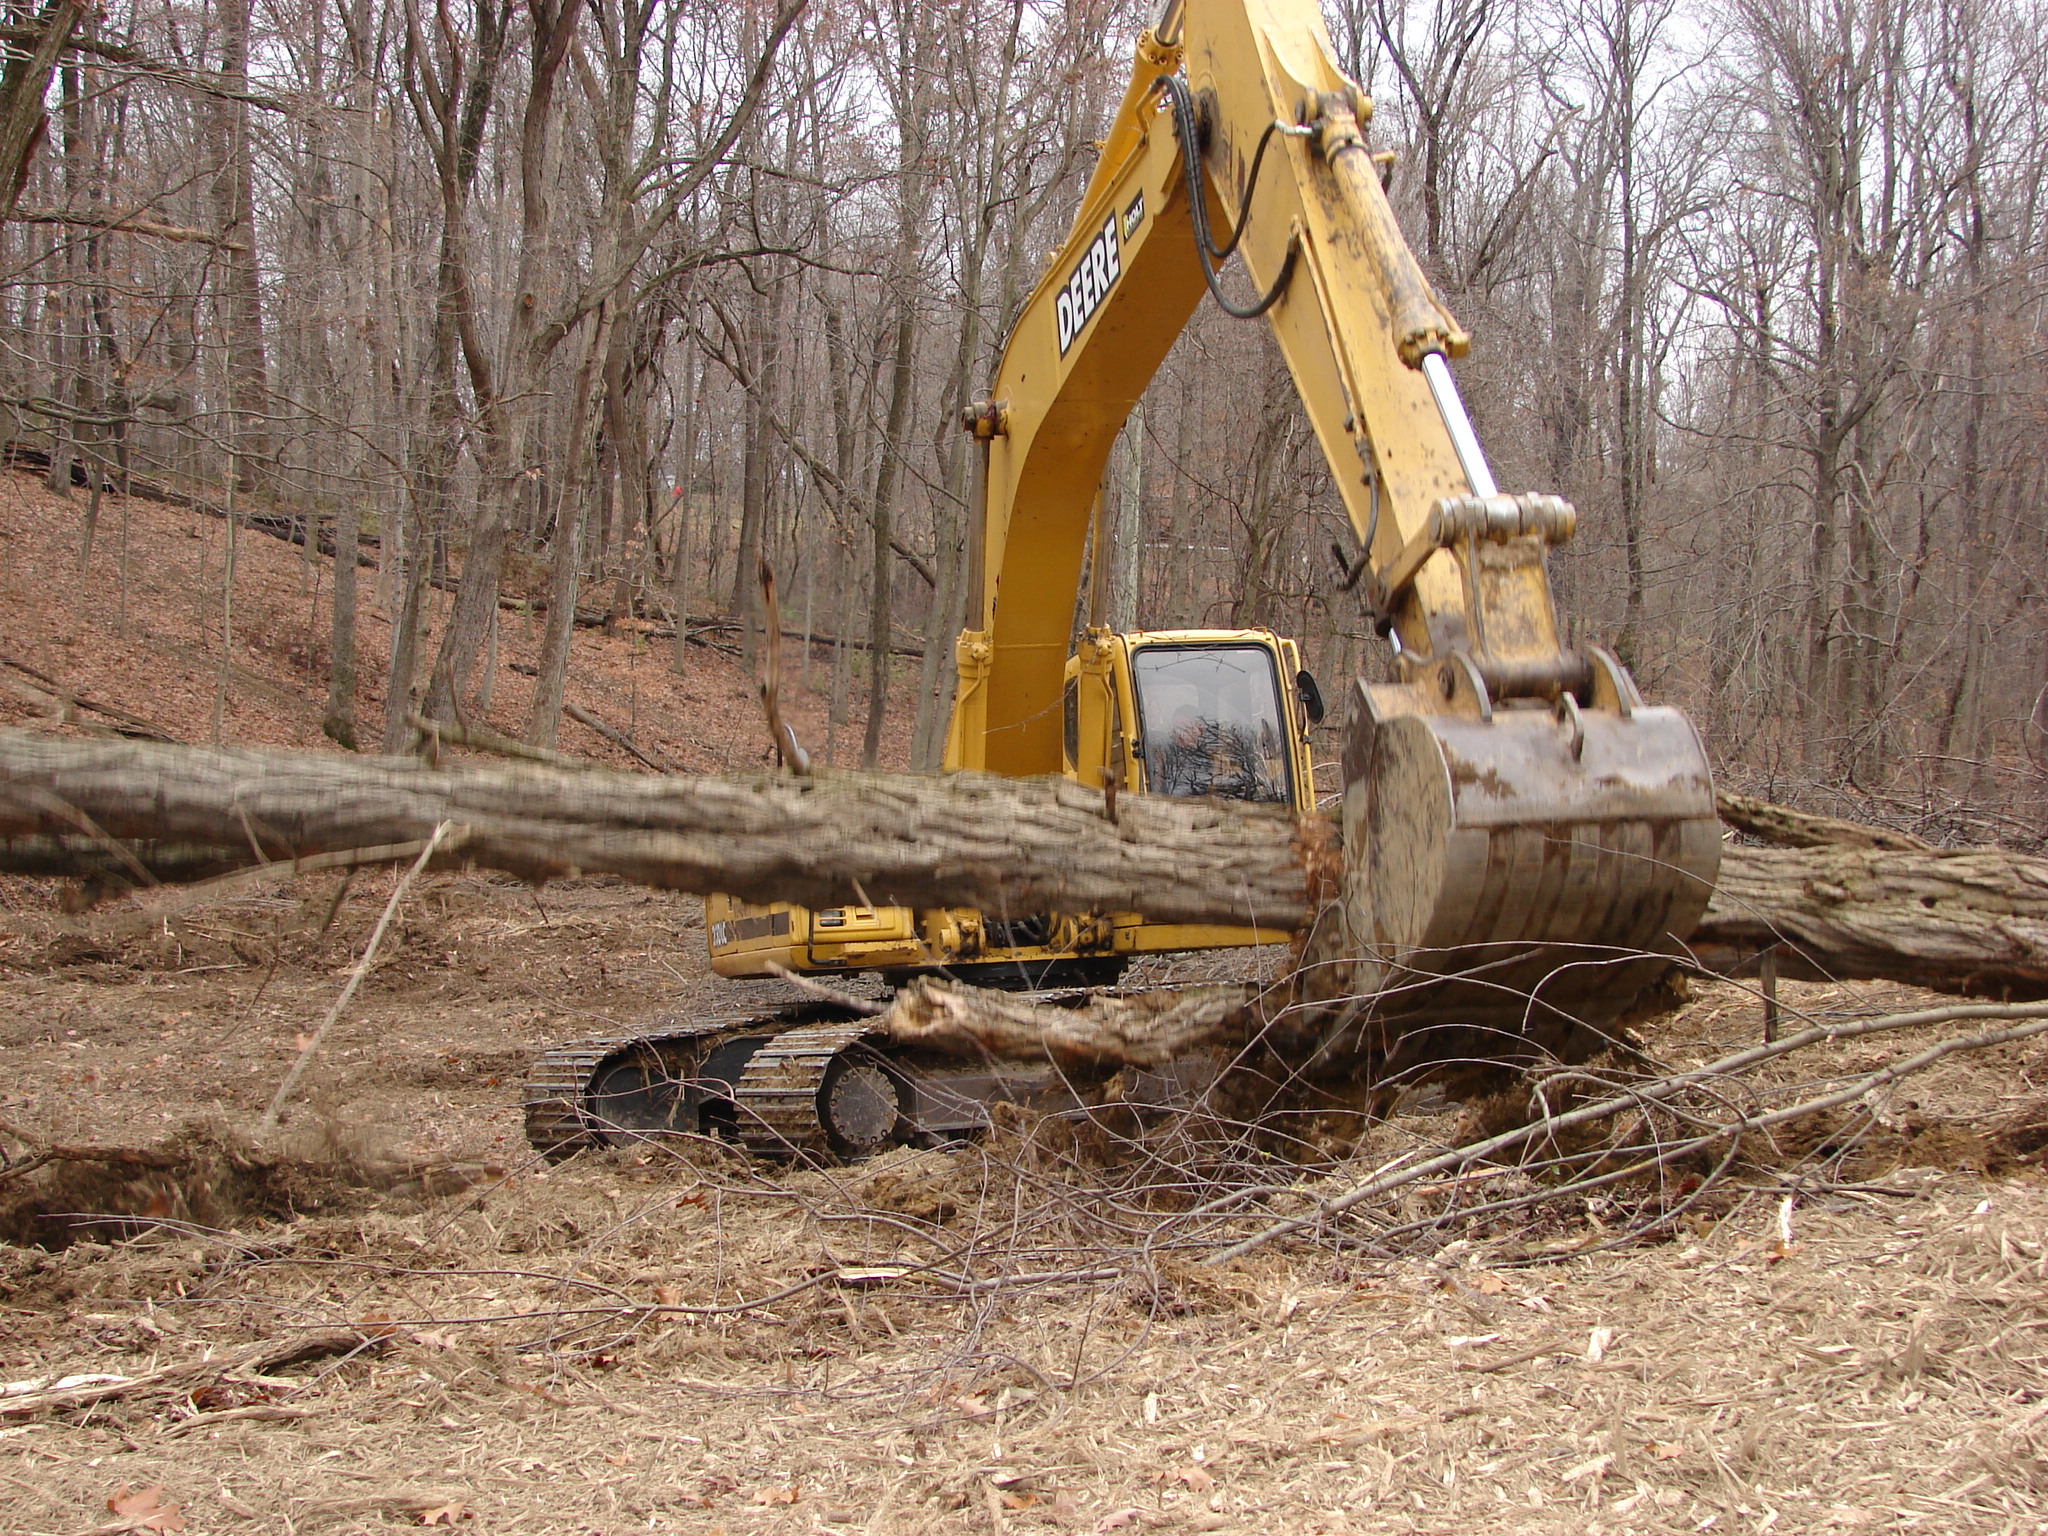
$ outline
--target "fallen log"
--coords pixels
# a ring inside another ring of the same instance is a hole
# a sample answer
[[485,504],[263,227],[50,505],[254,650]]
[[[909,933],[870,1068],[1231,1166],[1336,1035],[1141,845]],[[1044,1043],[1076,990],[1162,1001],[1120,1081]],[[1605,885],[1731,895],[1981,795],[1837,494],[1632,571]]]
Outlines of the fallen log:
[[[840,773],[661,777],[526,764],[428,766],[416,760],[184,748],[139,742],[70,740],[0,731],[0,872],[165,882],[305,856],[346,864],[353,849],[411,859],[444,820],[461,828],[440,866],[470,863],[535,879],[605,872],[655,887],[830,907],[850,902],[975,906],[1011,917],[1046,912],[1135,911],[1166,922],[1253,924],[1297,932],[1321,906],[1339,856],[1325,822],[1300,823],[1285,807],[1123,795],[1113,816],[1099,793],[1065,781]],[[1717,891],[1690,944],[1703,966],[1732,971],[1776,945],[1783,977],[1886,978],[1945,990],[2019,998],[2048,997],[2048,859],[2000,851],[1871,846],[1898,837],[1744,801],[1743,822],[1816,847],[1724,848]]]
[[1257,988],[1228,985],[1091,997],[1075,1008],[1055,1006],[1008,994],[919,977],[902,989],[876,1022],[897,1043],[971,1057],[989,1055],[1019,1060],[1037,1060],[1078,1071],[1130,1065],[1160,1068],[1205,1046],[1239,1042],[1254,1025],[1251,1008]]
[[1913,835],[1875,827],[1842,818],[1814,815],[1757,798],[1722,790],[1716,793],[1717,813],[1725,824],[1776,846],[1797,848],[1846,847],[1909,851],[1933,851],[1934,845]]
[[1015,917],[1050,912],[1137,911],[1165,922],[1250,924],[1292,932],[1319,903],[1330,864],[1326,822],[1300,823],[1287,807],[1152,797],[1123,797],[1112,820],[1101,794],[1062,780],[1023,780],[976,774],[933,776],[823,773],[800,779],[773,773],[662,777],[522,764],[429,766],[412,759],[166,747],[147,743],[71,740],[0,731],[0,872],[54,873],[72,856],[84,875],[166,879],[147,862],[152,847],[176,848],[175,871],[199,865],[198,849],[213,850],[209,869],[421,842],[446,821],[457,825],[439,865],[476,864],[536,879],[605,872],[657,888],[826,907],[849,904],[965,905]]
[[1797,849],[1726,848],[1710,907],[1689,944],[1705,968],[1734,972],[1775,946],[1780,976],[1801,979],[1892,979],[1944,991],[2019,999],[2048,998],[2048,860],[1991,849],[1914,851],[1838,845]]

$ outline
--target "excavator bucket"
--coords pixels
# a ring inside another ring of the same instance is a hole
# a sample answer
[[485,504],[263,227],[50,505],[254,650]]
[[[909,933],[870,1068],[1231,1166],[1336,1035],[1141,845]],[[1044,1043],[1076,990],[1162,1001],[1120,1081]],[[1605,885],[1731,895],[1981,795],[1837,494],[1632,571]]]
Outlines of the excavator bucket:
[[1320,1014],[1322,1067],[1382,1082],[1427,1068],[1438,1075],[1544,1058],[1585,1059],[1644,988],[1659,978],[1706,907],[1717,872],[1720,838],[1708,761],[1698,735],[1680,711],[1644,705],[1625,671],[1600,656],[1604,699],[1584,708],[1572,695],[1438,713],[1425,685],[1358,686],[1346,753],[1343,898],[1311,945]]

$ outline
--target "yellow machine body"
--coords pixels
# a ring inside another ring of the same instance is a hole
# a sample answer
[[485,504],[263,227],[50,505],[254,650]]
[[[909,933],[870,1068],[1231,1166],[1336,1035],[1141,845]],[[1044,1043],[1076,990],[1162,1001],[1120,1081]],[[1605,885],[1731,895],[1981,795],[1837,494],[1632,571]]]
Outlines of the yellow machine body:
[[[1226,252],[1242,260],[1227,287],[1268,296],[1265,308],[1361,549],[1355,590],[1397,655],[1392,678],[1351,689],[1342,809],[1346,863],[1340,922],[1316,938],[1331,986],[1364,999],[1342,1028],[1384,1028],[1389,1017],[1515,1031],[1547,1009],[1609,1015],[1634,993],[1626,955],[1672,947],[1703,911],[1719,857],[1711,781],[1699,737],[1677,711],[1648,705],[1611,656],[1565,645],[1546,572],[1546,551],[1573,534],[1575,511],[1554,495],[1499,493],[1448,370],[1468,338],[1433,292],[1401,235],[1383,186],[1391,159],[1366,147],[1372,104],[1337,67],[1316,0],[1177,0],[1135,46],[1132,75],[1067,238],[1019,315],[990,392],[965,414],[980,452],[967,581],[975,615],[956,643],[958,685],[944,766],[1022,776],[1064,774],[1126,792],[1205,792],[1158,782],[1145,717],[1146,655],[1178,646],[1241,644],[1270,657],[1285,726],[1290,798],[1305,815],[1314,801],[1292,642],[1263,632],[1116,634],[1092,624],[1073,645],[1072,616],[1092,530],[1100,538],[1103,470],[1115,438],[1206,290]],[[935,966],[995,960],[1081,960],[1287,937],[1150,925],[1127,913],[997,919],[962,911],[746,909],[714,899],[709,920],[714,965],[723,974]]]
[[[1118,793],[1206,794],[1292,804],[1302,815],[1314,811],[1314,768],[1296,644],[1267,630],[1191,630],[1117,633],[1090,627],[1064,666],[1054,715],[1060,771],[1071,780]],[[996,918],[971,909],[916,910],[902,907],[845,907],[816,912],[788,902],[754,906],[717,895],[707,901],[708,941],[715,971],[730,978],[771,975],[775,966],[801,972],[904,971],[940,967],[1033,980],[1071,962],[1093,962],[1105,973],[1127,957],[1145,953],[1284,942],[1289,933],[1228,926],[1150,923],[1132,912],[1084,918],[1048,913]]]

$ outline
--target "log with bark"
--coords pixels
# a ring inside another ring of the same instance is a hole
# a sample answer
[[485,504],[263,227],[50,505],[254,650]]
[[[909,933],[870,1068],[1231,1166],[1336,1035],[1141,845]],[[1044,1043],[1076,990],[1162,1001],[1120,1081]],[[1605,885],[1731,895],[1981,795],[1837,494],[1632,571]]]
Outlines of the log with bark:
[[1950,992],[2018,999],[2048,998],[2048,860],[1992,849],[1910,851],[1849,846],[1767,849],[1726,847],[1714,897],[1689,946],[1706,969],[1727,972],[1742,968],[1774,946],[1781,976],[1805,979],[1890,979]]
[[771,772],[662,777],[531,764],[430,766],[413,759],[169,747],[146,743],[82,741],[0,731],[0,871],[146,879],[381,846],[390,858],[412,857],[443,822],[457,824],[439,865],[477,864],[534,879],[606,872],[654,887],[825,907],[848,904],[963,905],[1017,917],[1053,912],[1138,911],[1164,922],[1244,924],[1291,931],[1319,904],[1332,861],[1324,821],[1299,822],[1285,806],[1123,796],[1112,817],[1101,793],[1061,780],[833,773],[797,778]]
[[1046,1062],[1079,1072],[1124,1066],[1163,1067],[1206,1046],[1241,1042],[1256,1026],[1256,987],[1228,985],[1091,996],[1078,1006],[1064,1007],[1013,995],[921,977],[901,989],[876,1022],[896,1043],[971,1057],[984,1055]]
[[[1047,912],[1136,911],[1163,922],[1254,924],[1295,932],[1320,908],[1339,857],[1326,822],[1299,823],[1284,807],[1123,795],[1112,810],[1099,793],[1065,781],[838,773],[799,779],[774,773],[660,777],[525,764],[431,767],[414,760],[185,748],[0,732],[0,871],[171,881],[264,862],[315,857],[330,867],[358,849],[383,860],[411,859],[443,821],[459,826],[443,865],[474,864],[535,878],[606,872],[655,887],[829,906],[852,902],[974,906],[1013,917]],[[1724,849],[1718,890],[1691,943],[1703,965],[1732,970],[1776,944],[1782,975],[1893,979],[1942,989],[2023,998],[2048,996],[2048,860],[1994,849],[1956,851],[1883,845],[1896,835],[1723,797],[1724,817],[1808,847]]]

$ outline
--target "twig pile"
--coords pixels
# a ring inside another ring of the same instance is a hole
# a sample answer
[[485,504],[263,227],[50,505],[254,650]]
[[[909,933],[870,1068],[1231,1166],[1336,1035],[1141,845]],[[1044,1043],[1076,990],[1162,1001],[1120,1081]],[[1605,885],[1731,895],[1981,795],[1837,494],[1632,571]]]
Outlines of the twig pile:
[[[1400,1118],[1375,1126],[1346,1160],[1310,1163],[1307,1137],[1277,1147],[1272,1125],[1201,1110],[1150,1123],[1113,1107],[1073,1116],[1015,1117],[970,1149],[899,1152],[858,1167],[781,1171],[752,1164],[720,1144],[693,1137],[648,1140],[632,1158],[655,1186],[579,1243],[563,1268],[528,1271],[389,1261],[235,1243],[217,1275],[232,1292],[265,1270],[345,1270],[364,1278],[328,1311],[295,1309],[289,1327],[362,1326],[364,1298],[382,1282],[489,1285],[489,1303],[450,1310],[430,1305],[378,1314],[377,1328],[404,1334],[483,1329],[513,1355],[569,1362],[610,1357],[629,1343],[717,1319],[778,1316],[860,1292],[964,1309],[963,1323],[1007,1293],[1109,1289],[1157,1298],[1273,1245],[1301,1257],[1318,1249],[1369,1261],[1425,1259],[1451,1248],[1480,1251],[1490,1268],[1540,1264],[1672,1233],[1696,1213],[1720,1214],[1760,1193],[1814,1200],[1854,1183],[1843,1171],[1858,1142],[1888,1119],[1892,1092],[1937,1063],[2048,1034],[2048,1004],[1964,1005],[1815,1023],[1793,1035],[1684,1068],[1611,1061],[1549,1072],[1489,1107],[1518,1123],[1448,1145]],[[786,1279],[746,1295],[725,1288],[711,1263],[646,1289],[620,1259],[691,1212],[717,1211],[720,1252],[729,1222],[756,1232],[775,1225],[776,1210],[802,1212],[830,1235],[828,1248],[784,1265]],[[530,1213],[541,1188],[523,1170],[515,1192],[469,1191],[464,1201]],[[1875,1060],[1841,1047],[1916,1035]],[[1825,1120],[1825,1136],[1797,1138],[1786,1133]],[[1806,1074],[1786,1068],[1819,1057]]]

